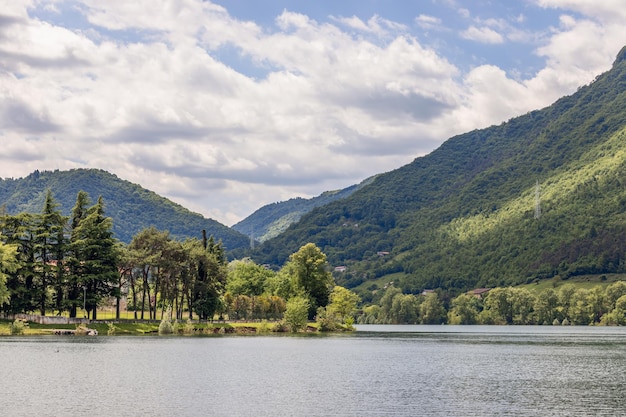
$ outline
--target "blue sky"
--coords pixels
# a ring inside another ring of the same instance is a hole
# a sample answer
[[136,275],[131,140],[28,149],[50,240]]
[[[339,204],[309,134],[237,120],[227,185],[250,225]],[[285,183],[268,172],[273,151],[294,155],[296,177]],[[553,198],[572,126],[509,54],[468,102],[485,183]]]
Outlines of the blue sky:
[[0,176],[18,178],[38,169],[102,168],[226,224],[231,225],[263,205],[297,196],[310,197],[327,190],[344,188],[377,173],[389,171],[429,152],[453,135],[498,123],[548,105],[609,69],[626,38],[626,11],[621,0],[594,2],[587,0],[344,0],[340,1],[282,0],[136,0],[131,2],[88,0],[18,0],[4,3],[0,10]]

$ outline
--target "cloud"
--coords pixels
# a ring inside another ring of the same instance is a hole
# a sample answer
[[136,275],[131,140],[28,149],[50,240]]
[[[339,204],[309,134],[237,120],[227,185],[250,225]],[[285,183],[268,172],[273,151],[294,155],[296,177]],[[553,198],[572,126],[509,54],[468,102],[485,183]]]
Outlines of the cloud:
[[[426,13],[399,23],[385,18],[381,13],[364,19],[354,16],[321,19],[286,9],[266,25],[233,17],[226,8],[206,1],[186,0],[147,1],[117,2],[56,0],[52,2],[12,2],[0,12],[0,157],[0,175],[15,177],[38,169],[101,168],[169,197],[191,209],[231,225],[264,204],[297,196],[312,196],[326,190],[345,187],[374,174],[391,170],[431,150],[449,136],[495,123],[550,103],[608,68],[625,37],[623,25],[598,21],[606,14],[582,15],[583,3],[570,5],[570,12],[546,32],[534,37],[535,53],[547,63],[527,79],[512,79],[505,69],[487,64],[464,72],[445,53],[425,45],[410,31],[416,25],[435,30],[442,21]],[[501,18],[480,19],[476,13],[465,35],[479,44],[510,41],[515,30]],[[67,8],[83,15],[86,27],[78,29],[60,23]],[[31,17],[53,5],[56,18]],[[556,7],[557,1],[545,1],[542,7]],[[225,51],[232,53],[231,61],[220,58]]]
[[600,2],[591,2],[587,0],[534,0],[538,5],[542,7],[576,11],[587,17],[604,22],[609,22],[613,24],[622,24],[626,19],[626,9],[622,0],[604,0]]
[[472,25],[467,29],[461,33],[461,37],[465,39],[483,43],[492,44],[500,44],[504,42],[504,39],[502,35],[494,30],[488,27],[477,27]]
[[439,29],[442,23],[441,19],[430,15],[420,14],[415,19],[415,21],[419,27],[428,30],[435,29]]

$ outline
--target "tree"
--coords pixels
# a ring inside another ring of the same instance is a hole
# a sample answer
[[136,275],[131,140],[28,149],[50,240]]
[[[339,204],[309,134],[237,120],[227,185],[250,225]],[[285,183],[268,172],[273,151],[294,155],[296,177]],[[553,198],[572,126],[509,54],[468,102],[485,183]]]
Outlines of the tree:
[[310,299],[309,312],[309,318],[313,317],[318,307],[324,307],[328,304],[330,293],[334,285],[334,281],[332,275],[328,269],[328,265],[326,256],[314,243],[308,243],[299,249],[299,251],[291,255],[289,260],[286,266],[292,277],[294,288],[302,290]]
[[330,295],[330,303],[327,307],[328,313],[336,315],[340,318],[343,323],[349,322],[352,324],[358,303],[360,302],[360,297],[352,291],[340,286],[335,286]]
[[623,295],[615,301],[615,306],[611,312],[606,314],[602,318],[602,323],[609,325],[626,325],[626,295]]
[[17,255],[18,247],[17,245],[10,245],[0,242],[0,307],[4,304],[10,302],[10,294],[6,285],[7,279],[7,273],[14,273],[19,267]]
[[446,312],[442,303],[437,293],[434,292],[426,294],[423,301],[420,305],[420,315],[422,324],[440,324],[445,322],[446,316]]
[[398,293],[392,298],[392,305],[388,315],[389,321],[394,324],[410,324],[419,323],[420,305],[420,300],[415,295]]
[[228,277],[226,286],[226,290],[235,295],[259,296],[265,292],[268,282],[276,273],[248,259],[243,260],[237,260],[230,263],[228,267]]
[[552,324],[556,318],[560,322],[562,318],[560,316],[558,307],[559,305],[558,294],[551,288],[547,288],[546,290],[539,292],[535,300],[534,311],[535,319],[538,324]]
[[97,203],[89,209],[85,218],[79,222],[75,232],[75,239],[72,243],[74,255],[76,259],[79,282],[84,286],[87,310],[91,312],[92,319],[97,320],[97,307],[103,298],[114,295],[117,288],[116,283],[118,279],[118,257],[117,242],[113,235],[111,218],[104,216],[104,205],[102,197],[99,197]]
[[482,308],[482,303],[480,299],[474,295],[463,293],[452,300],[451,305],[452,307],[448,314],[448,323],[453,324],[471,325],[478,323],[478,315]]
[[81,300],[86,294],[86,286],[84,290],[82,281],[80,260],[77,251],[79,249],[78,242],[79,238],[78,233],[78,228],[81,222],[86,218],[88,209],[90,202],[88,194],[84,191],[79,191],[77,195],[76,201],[71,213],[70,226],[71,230],[66,263],[68,270],[68,287],[67,298],[64,303],[65,309],[69,310],[70,317],[76,317],[77,313],[77,308],[82,305]]
[[58,311],[62,310],[64,280],[63,279],[63,261],[65,249],[65,238],[63,232],[67,220],[58,209],[58,204],[54,201],[51,191],[47,190],[44,206],[40,215],[36,217],[34,228],[34,246],[37,265],[36,270],[38,302],[41,316],[45,315],[48,304],[48,288],[51,283],[56,292],[56,299],[55,306]]
[[10,295],[10,302],[4,307],[5,311],[12,313],[22,313],[33,311],[37,306],[37,301],[34,296],[36,292],[35,285],[35,246],[33,233],[34,225],[34,216],[27,213],[22,213],[15,216],[9,216],[7,215],[2,218],[2,226],[5,243],[17,246],[17,269],[6,278],[6,285]]
[[512,289],[498,287],[490,290],[484,301],[484,306],[485,308],[481,314],[483,318],[489,317],[489,321],[493,320],[497,324],[513,324],[513,307],[510,294]]
[[286,325],[291,332],[297,332],[306,329],[308,314],[310,307],[308,298],[301,296],[296,296],[287,301],[286,308],[283,319]]
[[530,291],[525,288],[509,288],[509,296],[513,314],[513,324],[531,324],[533,316],[533,309],[535,302],[535,297]]
[[[169,232],[165,231],[160,231],[153,227],[150,227],[142,230],[134,236],[129,245],[129,255],[131,264],[132,264],[142,289],[141,302],[141,319],[144,319],[145,305],[148,301],[148,315],[150,319],[156,320],[157,296],[160,289],[160,268],[164,261],[163,260],[169,240],[170,242]],[[134,285],[132,289],[135,309],[139,308],[136,298],[136,290]]]
[[615,307],[616,302],[621,296],[626,295],[626,282],[622,281],[617,281],[607,286],[605,290],[605,297],[606,307],[608,311],[612,311]]
[[379,320],[384,323],[399,323],[391,318],[396,315],[392,312],[398,308],[394,309],[394,298],[399,295],[402,295],[402,289],[390,285],[385,291],[380,301],[381,310]]
[[207,240],[206,233],[203,229],[202,251],[196,252],[197,258],[198,273],[194,283],[192,296],[193,302],[193,310],[199,315],[200,319],[205,320],[212,319],[220,306],[221,302],[220,298],[227,280],[227,273],[226,260],[221,242],[216,243],[212,236]]

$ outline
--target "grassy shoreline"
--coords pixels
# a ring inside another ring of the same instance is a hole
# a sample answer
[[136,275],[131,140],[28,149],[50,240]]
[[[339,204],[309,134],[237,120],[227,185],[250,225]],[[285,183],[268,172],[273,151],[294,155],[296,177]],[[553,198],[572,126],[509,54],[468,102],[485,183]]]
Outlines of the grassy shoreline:
[[[279,322],[206,322],[189,324],[181,322],[174,333],[167,336],[199,336],[222,335],[254,335],[283,334],[288,333],[278,327]],[[122,321],[102,321],[94,322],[82,327],[97,330],[99,336],[118,336],[131,335],[142,336],[159,335],[159,322],[141,322],[120,320]],[[64,330],[77,330],[80,326],[73,324],[41,324],[29,322],[20,335],[29,336],[38,335],[55,335],[55,331]],[[0,336],[11,336],[11,320],[0,320]],[[317,323],[308,323],[306,332],[300,333],[319,333]],[[80,329],[77,334],[81,333]]]

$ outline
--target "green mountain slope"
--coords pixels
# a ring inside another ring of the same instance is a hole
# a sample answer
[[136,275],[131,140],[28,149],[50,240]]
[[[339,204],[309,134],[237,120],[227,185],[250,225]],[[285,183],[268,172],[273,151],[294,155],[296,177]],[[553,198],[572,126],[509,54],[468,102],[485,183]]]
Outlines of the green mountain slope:
[[[301,244],[311,241],[320,246],[334,265],[347,265],[347,271],[337,278],[342,285],[355,286],[366,280],[393,274],[404,290],[416,292],[426,288],[465,288],[513,284],[556,275],[563,277],[586,273],[625,272],[626,245],[626,47],[619,54],[611,70],[570,96],[565,97],[548,107],[513,119],[503,124],[453,137],[432,153],[394,171],[380,175],[370,184],[345,199],[314,209],[284,233],[257,248],[254,255],[259,262],[279,264]],[[539,219],[535,216],[537,182],[539,186]]]
[[327,191],[318,196],[309,199],[301,198],[294,198],[286,201],[269,204],[262,207],[238,223],[232,226],[232,228],[261,242],[277,236],[286,230],[291,224],[295,223],[305,214],[309,212],[313,209],[350,196],[353,192],[361,188],[372,181],[373,177],[363,181],[360,183],[340,190],[332,191]]
[[0,180],[0,204],[11,214],[22,212],[41,213],[47,188],[51,190],[63,213],[68,216],[75,203],[77,194],[81,190],[86,191],[94,203],[100,194],[104,197],[106,215],[113,218],[115,236],[123,242],[129,242],[134,234],[146,227],[153,226],[161,230],[168,230],[174,238],[200,237],[203,229],[209,234],[222,241],[227,249],[241,248],[249,245],[249,238],[213,220],[206,218],[137,185],[121,179],[105,171],[93,169],[76,169],[68,171],[36,171],[25,178]]

